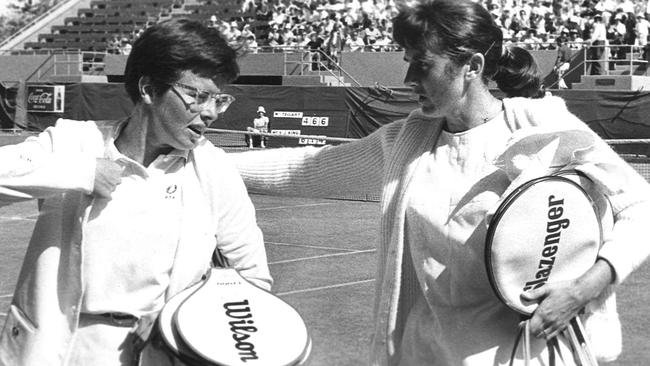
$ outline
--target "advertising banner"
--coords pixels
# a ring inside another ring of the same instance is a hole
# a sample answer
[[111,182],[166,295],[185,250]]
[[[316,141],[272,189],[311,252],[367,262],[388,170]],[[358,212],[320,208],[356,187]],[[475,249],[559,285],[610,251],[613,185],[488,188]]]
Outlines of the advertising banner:
[[29,85],[27,88],[27,112],[64,113],[65,86],[61,85]]

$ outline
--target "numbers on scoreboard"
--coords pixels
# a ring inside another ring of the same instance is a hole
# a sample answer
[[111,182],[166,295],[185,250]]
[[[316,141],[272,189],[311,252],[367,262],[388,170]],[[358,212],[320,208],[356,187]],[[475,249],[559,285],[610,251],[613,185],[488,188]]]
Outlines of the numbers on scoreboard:
[[324,117],[313,116],[309,117],[303,117],[302,120],[302,126],[304,126],[325,127],[329,125],[329,117]]
[[326,144],[326,140],[325,139],[311,138],[299,138],[299,144],[304,145],[324,145]]

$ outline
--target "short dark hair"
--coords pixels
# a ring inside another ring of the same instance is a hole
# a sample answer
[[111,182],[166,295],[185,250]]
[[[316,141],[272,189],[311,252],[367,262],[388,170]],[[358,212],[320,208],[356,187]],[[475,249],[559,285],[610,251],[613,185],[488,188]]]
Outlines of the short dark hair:
[[510,96],[536,95],[539,90],[528,90],[532,88],[540,89],[541,75],[531,54],[522,48],[513,52],[514,47],[507,48],[503,47],[503,33],[490,14],[480,3],[469,0],[422,0],[411,6],[402,5],[397,16],[393,20],[394,33],[393,38],[401,47],[420,51],[425,59],[431,52],[445,55],[458,66],[465,64],[475,53],[483,53],[485,60],[483,79],[486,84],[491,79],[497,82],[498,87]]
[[161,94],[169,89],[169,84],[178,80],[183,71],[191,71],[201,76],[211,78],[218,84],[224,84],[234,81],[239,74],[239,68],[237,61],[239,54],[239,49],[229,45],[227,40],[217,29],[208,27],[197,21],[185,19],[171,19],[154,25],[146,29],[134,43],[126,63],[125,72],[125,88],[132,101],[136,104],[141,98],[138,88],[138,84],[141,77],[149,77],[157,94]]

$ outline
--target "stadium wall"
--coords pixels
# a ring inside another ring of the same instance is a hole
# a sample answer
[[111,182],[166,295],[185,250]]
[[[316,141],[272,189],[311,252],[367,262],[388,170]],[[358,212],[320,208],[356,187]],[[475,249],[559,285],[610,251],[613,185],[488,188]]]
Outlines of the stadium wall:
[[37,70],[50,56],[48,55],[10,55],[6,56],[0,56],[0,82],[6,84],[21,81],[26,81],[35,74]]
[[[403,87],[403,79],[407,66],[403,59],[403,52],[343,52],[341,56],[341,67],[363,86],[373,86],[377,83],[384,86],[393,87]],[[250,53],[240,59],[241,76],[281,76],[285,75],[284,53]],[[542,75],[545,79],[545,85],[552,85],[555,79],[552,70],[557,55],[556,51],[545,50],[543,51],[531,51],[537,62]],[[114,80],[119,80],[123,74],[127,56],[107,54],[105,60],[105,73]],[[11,59],[17,56],[0,56],[0,65],[21,65],[21,59]],[[569,83],[579,81],[580,68],[576,72],[568,74],[564,79]],[[16,77],[10,73],[0,70],[0,82],[8,77]],[[576,52],[574,58],[578,64],[582,61],[581,52]],[[26,68],[31,67],[33,73],[33,67],[31,62]],[[290,72],[292,66],[287,66]]]

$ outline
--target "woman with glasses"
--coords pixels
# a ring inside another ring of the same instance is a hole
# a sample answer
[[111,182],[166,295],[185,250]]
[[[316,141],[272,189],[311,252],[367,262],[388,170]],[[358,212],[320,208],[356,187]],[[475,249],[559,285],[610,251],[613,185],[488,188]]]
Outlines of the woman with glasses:
[[[565,328],[569,320],[585,309],[583,316],[592,347],[600,359],[610,361],[621,352],[621,331],[615,306],[614,287],[626,278],[650,253],[647,236],[650,213],[650,190],[647,182],[630,167],[556,97],[537,98],[541,84],[535,60],[525,49],[504,45],[502,31],[481,3],[469,0],[422,0],[403,5],[393,23],[394,39],[404,50],[404,60],[408,65],[404,82],[418,98],[420,106],[404,119],[386,125],[358,141],[334,146],[273,149],[232,154],[249,189],[261,193],[330,197],[358,191],[381,197],[374,321],[371,327],[370,365],[432,366],[547,365],[554,354],[557,364],[574,365],[573,357],[565,340],[559,341],[562,352],[551,352],[546,344]],[[517,188],[517,177],[536,177],[572,164],[593,179],[612,204],[615,223],[610,237],[604,242],[592,267],[580,278],[521,292],[522,299],[539,304],[530,321],[530,363],[526,362],[522,346],[513,351],[522,317],[499,300],[487,278],[485,250],[489,217],[508,188]],[[494,82],[506,97],[500,99],[487,86]],[[582,136],[580,142],[569,137]]]
[[237,54],[217,30],[186,20],[174,20],[149,27],[135,42],[126,64],[125,87],[135,106],[130,116],[118,121],[78,121],[62,119],[39,135],[18,145],[0,147],[0,205],[25,200],[40,199],[40,211],[0,339],[0,365],[131,365],[141,359],[142,364],[163,365],[174,362],[165,353],[146,341],[159,311],[170,297],[200,280],[215,258],[220,258],[256,286],[269,291],[272,283],[261,232],[256,223],[254,208],[238,173],[223,151],[213,146],[202,134],[235,99],[222,89],[238,75]]

